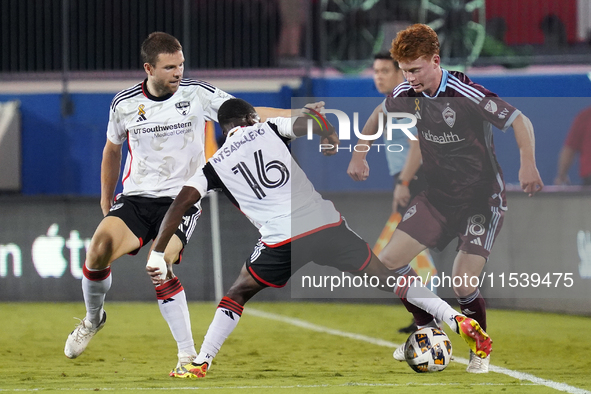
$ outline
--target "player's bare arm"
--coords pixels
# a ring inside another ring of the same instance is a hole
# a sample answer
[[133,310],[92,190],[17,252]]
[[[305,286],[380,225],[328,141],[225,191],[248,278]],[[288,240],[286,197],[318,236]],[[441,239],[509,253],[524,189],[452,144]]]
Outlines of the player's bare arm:
[[409,183],[414,177],[421,165],[422,159],[419,142],[416,140],[409,140],[409,151],[404,166],[399,175],[398,182],[393,192],[392,212],[397,212],[399,206],[406,207],[410,201],[410,194]]
[[[338,136],[334,127],[328,120],[324,119],[325,127],[322,127],[322,124],[314,123],[312,125],[312,132],[320,136],[322,146],[333,146],[329,149],[323,149],[322,151],[324,155],[329,156],[333,155],[337,153],[337,148],[340,143]],[[293,124],[293,132],[298,138],[307,134],[307,117],[299,116]],[[304,108],[303,108],[301,113],[311,107],[308,105]],[[325,103],[321,102],[322,106]]]
[[107,139],[103,152],[103,156],[101,166],[101,198],[100,203],[102,212],[104,216],[108,213],[113,203],[114,192],[119,178],[122,155],[122,145],[118,145],[113,143]]
[[167,212],[160,227],[158,236],[154,241],[154,246],[153,250],[159,252],[164,252],[165,249],[170,239],[175,232],[179,225],[185,212],[192,206],[200,200],[202,196],[198,190],[189,186],[183,186],[180,192],[174,200]]
[[[355,181],[361,181],[366,180],[369,175],[369,166],[365,158],[369,149],[360,149],[352,152],[352,157],[347,170],[347,174]],[[373,135],[378,131],[379,121],[379,117],[384,115],[382,109],[382,104],[379,104],[375,109],[364,126],[362,132],[363,135]],[[367,140],[359,139],[356,145],[367,145],[369,148],[372,144],[373,140]]]
[[146,269],[153,282],[158,282],[165,279],[167,274],[167,266],[164,257],[164,252],[170,240],[181,222],[183,215],[189,208],[200,200],[202,196],[195,188],[188,186],[184,186],[169,208],[161,224],[158,235],[154,241],[152,252],[150,253]]
[[521,163],[519,173],[519,179],[522,190],[531,197],[537,192],[541,190],[544,186],[537,168],[535,158],[535,141],[533,125],[529,119],[521,113],[515,120],[512,125],[520,152],[520,159]]
[[[254,107],[257,113],[260,117],[260,121],[263,122],[270,118],[279,117],[285,117],[287,118],[301,115],[302,110],[283,109],[268,107]],[[305,108],[310,108],[318,112],[322,113],[324,108],[325,103],[321,100],[320,102],[310,103],[305,106]]]

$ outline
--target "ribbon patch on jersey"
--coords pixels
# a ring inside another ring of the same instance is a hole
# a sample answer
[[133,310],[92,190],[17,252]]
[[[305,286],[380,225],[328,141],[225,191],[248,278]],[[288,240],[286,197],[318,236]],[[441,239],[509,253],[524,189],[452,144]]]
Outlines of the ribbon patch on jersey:
[[182,115],[187,115],[190,111],[190,102],[188,101],[181,101],[175,104],[175,106],[176,110]]
[[138,106],[138,116],[137,122],[145,121],[147,120],[145,115],[146,115],[145,109],[144,111],[145,106],[146,105],[142,104]]
[[456,118],[456,112],[448,106],[443,110],[442,114],[445,121],[450,128],[454,126]]

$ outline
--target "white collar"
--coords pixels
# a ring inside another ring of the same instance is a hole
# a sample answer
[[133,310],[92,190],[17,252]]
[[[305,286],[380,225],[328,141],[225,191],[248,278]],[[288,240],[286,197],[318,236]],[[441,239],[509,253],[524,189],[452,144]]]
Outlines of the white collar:
[[240,129],[243,127],[241,126],[236,126],[236,127],[232,129],[227,133],[227,137],[229,138],[230,137],[234,134]]

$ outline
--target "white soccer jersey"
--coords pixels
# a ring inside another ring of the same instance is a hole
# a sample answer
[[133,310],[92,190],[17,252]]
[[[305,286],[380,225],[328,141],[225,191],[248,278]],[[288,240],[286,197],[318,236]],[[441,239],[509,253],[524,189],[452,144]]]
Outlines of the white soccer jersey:
[[260,231],[262,241],[269,246],[278,246],[305,235],[319,230],[328,225],[339,223],[341,219],[332,202],[323,199],[291,156],[286,144],[294,138],[290,118],[272,118],[266,122],[247,127],[239,127],[230,131],[224,144],[203,168],[199,170],[186,184],[197,189],[203,197],[207,190],[221,188],[229,198],[250,220]]
[[176,197],[185,182],[193,176],[197,170],[205,164],[204,147],[205,120],[217,121],[217,112],[222,103],[233,97],[227,93],[205,82],[182,78],[179,88],[174,94],[161,97],[153,97],[145,87],[147,80],[117,94],[112,102],[107,133],[107,138],[115,144],[121,145],[127,138],[129,149],[122,177],[123,195],[139,195],[149,197]]

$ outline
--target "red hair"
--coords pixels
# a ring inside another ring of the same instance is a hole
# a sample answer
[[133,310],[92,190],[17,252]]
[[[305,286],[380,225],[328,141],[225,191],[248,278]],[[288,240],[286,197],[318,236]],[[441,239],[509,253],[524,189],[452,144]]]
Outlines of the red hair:
[[434,55],[439,55],[439,42],[436,32],[430,27],[423,24],[415,24],[401,31],[400,31],[392,42],[390,51],[392,58],[399,62],[411,62],[421,57],[425,57],[429,59]]

